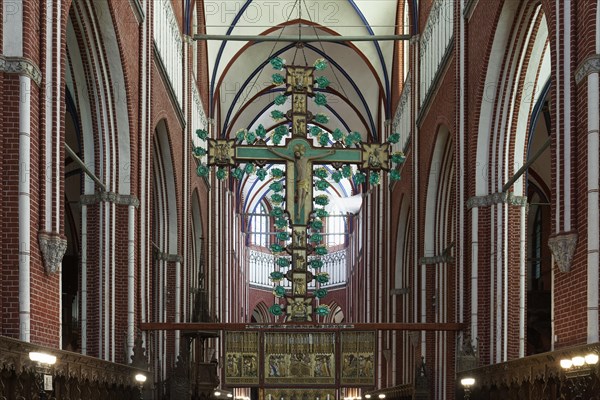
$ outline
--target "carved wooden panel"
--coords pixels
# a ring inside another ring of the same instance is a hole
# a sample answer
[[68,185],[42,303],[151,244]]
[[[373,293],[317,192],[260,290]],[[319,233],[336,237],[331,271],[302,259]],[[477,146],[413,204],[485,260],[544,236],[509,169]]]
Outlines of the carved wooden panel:
[[259,332],[245,332],[233,331],[225,333],[225,359],[224,363],[225,379],[225,384],[230,386],[249,385],[259,385]]
[[373,386],[375,378],[376,352],[376,336],[374,331],[364,332],[350,331],[352,332],[341,332],[341,385],[346,386],[362,386],[364,385]]
[[335,383],[335,332],[329,332],[319,333],[315,332],[272,332],[264,334],[265,351],[264,376],[264,384],[277,384],[283,385],[287,384],[302,385],[328,385]]

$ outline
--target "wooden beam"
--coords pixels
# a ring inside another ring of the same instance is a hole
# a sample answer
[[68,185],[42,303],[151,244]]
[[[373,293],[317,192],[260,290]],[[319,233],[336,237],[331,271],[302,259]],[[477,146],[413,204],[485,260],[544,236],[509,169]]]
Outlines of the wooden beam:
[[464,329],[465,325],[458,323],[365,323],[343,324],[320,324],[310,323],[276,324],[240,323],[163,323],[151,322],[140,324],[140,329],[146,331],[172,331],[176,330],[187,331],[213,331],[217,330],[228,331],[255,330],[282,331],[334,330],[384,330],[407,331],[458,331]]

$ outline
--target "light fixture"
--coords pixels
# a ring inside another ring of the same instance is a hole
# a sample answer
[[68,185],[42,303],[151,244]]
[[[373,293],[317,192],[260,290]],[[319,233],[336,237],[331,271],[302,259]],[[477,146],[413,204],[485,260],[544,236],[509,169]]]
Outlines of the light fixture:
[[53,377],[50,373],[50,367],[56,363],[57,357],[48,353],[32,351],[33,352],[29,352],[29,356],[30,360],[36,362],[38,365],[36,373],[36,379],[40,380],[39,390],[40,388],[39,399],[46,399],[46,390],[53,390]]
[[41,352],[29,352],[29,357],[31,361],[39,362],[41,364],[51,365],[55,364],[57,359],[56,356]]
[[585,363],[589,365],[593,365],[597,364],[599,360],[599,356],[598,355],[594,353],[591,353],[585,356]]
[[464,389],[464,399],[466,400],[470,400],[471,388],[475,383],[475,379],[472,377],[463,377],[460,382]]
[[383,394],[379,394],[378,397],[379,399],[383,399],[387,396],[386,395],[382,393]]
[[571,368],[572,364],[573,364],[571,360],[572,359],[562,359],[561,358],[560,363],[561,368],[566,369],[567,369]]
[[371,394],[365,394],[365,398],[368,399],[370,399],[371,398]]
[[232,393],[228,393],[227,396],[228,398],[232,398],[233,396],[233,394]]
[[475,382],[475,379],[471,377],[466,377],[461,379],[461,385],[464,387],[468,387],[466,388],[473,386]]
[[219,397],[221,394],[221,392],[217,390],[215,391],[214,392],[214,396]]
[[138,383],[139,389],[139,399],[142,400],[143,400],[143,386],[147,379],[147,377],[146,375],[141,373],[137,373],[134,378],[137,383]]
[[594,353],[590,353],[584,356],[580,355],[575,356],[570,359],[560,359],[560,365],[562,369],[568,370],[572,368],[581,369],[582,367],[596,365],[599,360],[598,354]]
[[581,356],[576,356],[571,359],[573,366],[578,367],[580,367],[584,365],[585,363],[585,358]]

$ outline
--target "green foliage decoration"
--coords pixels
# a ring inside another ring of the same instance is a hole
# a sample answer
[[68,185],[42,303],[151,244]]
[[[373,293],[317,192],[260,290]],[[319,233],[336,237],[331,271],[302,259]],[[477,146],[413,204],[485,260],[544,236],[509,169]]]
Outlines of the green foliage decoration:
[[273,293],[274,295],[279,298],[283,297],[285,295],[285,291],[284,287],[278,285],[274,288]]
[[320,106],[325,106],[327,103],[327,97],[322,93],[316,93],[314,99],[315,103]]
[[280,304],[274,304],[269,308],[269,312],[274,315],[277,316],[279,316],[283,314],[283,310]]
[[325,76],[320,76],[315,79],[316,82],[320,88],[325,89],[329,86],[330,82]]
[[224,180],[227,176],[227,171],[225,168],[221,167],[219,167],[216,172],[216,176],[218,180]]
[[208,134],[207,130],[203,129],[197,129],[196,132],[197,137],[202,140],[206,140],[208,138]]
[[207,165],[203,164],[199,164],[196,171],[198,176],[203,177],[207,177],[209,172],[209,169]]
[[270,63],[273,69],[278,70],[282,70],[285,64],[285,60],[279,57],[275,57],[270,60]]
[[316,60],[315,60],[314,64],[315,70],[320,71],[324,70],[327,66],[327,62],[324,58],[320,58]]

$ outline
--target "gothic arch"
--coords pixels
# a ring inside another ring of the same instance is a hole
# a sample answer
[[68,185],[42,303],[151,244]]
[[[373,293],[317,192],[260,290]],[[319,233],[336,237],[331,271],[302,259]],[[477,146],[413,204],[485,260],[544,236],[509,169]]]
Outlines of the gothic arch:
[[[154,249],[154,261],[150,279],[152,295],[150,307],[153,311],[153,319],[162,322],[172,321],[173,312],[169,312],[169,303],[179,304],[177,281],[182,258],[178,251],[179,218],[177,203],[174,166],[173,162],[174,158],[169,141],[167,122],[163,119],[158,122],[153,139],[151,196],[152,202],[152,245]],[[151,345],[158,356],[156,360],[155,370],[159,374],[154,378],[159,382],[166,380],[167,367],[176,361],[175,348],[167,348],[167,339],[173,334],[162,331],[156,335],[156,340]]]
[[[420,290],[421,320],[430,322],[443,323],[455,320],[455,307],[450,294],[457,278],[452,274],[452,258],[455,226],[454,209],[454,148],[450,132],[446,125],[441,125],[438,130],[435,140],[435,145],[429,168],[429,177],[427,183],[424,236],[424,257],[421,262],[421,286]],[[447,332],[435,332],[430,334],[433,341],[433,347],[426,350],[423,354],[427,354],[433,373],[432,379],[436,381],[436,398],[446,398],[447,371],[451,366],[447,354],[454,352],[454,345]],[[427,287],[432,287],[434,292],[428,292]]]
[[154,245],[158,246],[159,250],[169,254],[177,254],[178,250],[178,217],[174,166],[172,153],[169,138],[168,128],[165,120],[163,119],[156,125],[153,147],[153,202],[155,206],[153,212],[156,218],[154,226],[155,233],[154,240]]
[[[192,194],[191,205],[190,246],[189,253],[189,264],[191,272],[190,281],[190,285],[193,290],[195,296],[203,296],[202,291],[207,290],[206,281],[206,266],[204,257],[205,255],[205,240],[202,222],[202,212],[197,188]],[[194,298],[190,294],[189,299],[189,309],[195,315],[208,310],[208,304],[202,304],[207,310],[194,310],[193,304]],[[197,307],[199,307],[198,301],[196,301]]]
[[327,323],[333,323],[338,324],[343,322],[345,317],[342,307],[334,301],[330,304],[329,305],[330,309],[330,313],[326,316],[324,318],[324,322]]
[[271,321],[271,318],[267,305],[262,301],[257,304],[252,313],[252,318],[253,322],[260,323],[267,323]]
[[[545,85],[550,77],[550,46],[552,39],[548,34],[548,26],[542,6],[539,2],[530,1],[526,2],[505,2],[501,12],[491,46],[479,117],[475,171],[475,195],[481,199],[473,209],[472,235],[473,249],[471,264],[479,269],[470,276],[473,286],[486,287],[485,292],[471,290],[471,337],[477,337],[479,330],[490,330],[489,362],[498,362],[525,355],[526,246],[518,244],[524,240],[526,228],[526,175],[522,175],[509,188],[504,187],[527,160],[529,155],[529,134],[535,107],[541,97],[545,96]],[[488,224],[489,234],[485,236],[486,243],[479,244],[479,224]],[[479,314],[492,322],[486,327],[479,326]],[[484,295],[490,303],[485,309],[479,306],[480,300]],[[509,335],[513,331],[518,331],[519,335]],[[508,279],[518,275],[519,279]]]
[[[394,288],[398,291],[393,298],[392,311],[395,318],[392,322],[411,322],[415,320],[415,316],[411,313],[412,299],[416,291],[410,291],[410,287],[415,287],[410,278],[414,278],[414,271],[412,267],[413,252],[411,202],[410,197],[403,196],[400,201],[400,208],[396,241],[395,259]],[[402,382],[411,382],[414,371],[414,348],[411,344],[409,338],[410,332],[403,331],[401,332],[392,332],[392,353],[397,355],[392,361],[392,369],[400,372],[397,378]]]
[[[75,297],[73,315],[77,314],[80,322],[80,342],[76,344],[69,338],[65,344],[70,349],[112,361],[126,357],[121,354],[126,342],[127,353],[131,353],[134,336],[134,296],[133,284],[134,248],[120,249],[116,244],[121,233],[126,237],[134,228],[128,225],[116,226],[116,218],[131,202],[131,153],[129,108],[126,78],[114,22],[107,1],[82,0],[67,3],[63,19],[55,20],[56,26],[50,27],[48,19],[46,29],[60,29],[64,34],[64,41],[58,43],[64,52],[64,64],[57,66],[64,77],[61,92],[65,99],[64,140],[60,147],[67,146],[75,153],[76,159],[65,150],[63,159],[65,178],[65,214],[71,217],[69,232],[70,241],[77,242],[80,249],[75,259],[66,258],[65,262],[72,264],[69,275],[63,277],[63,285],[71,297]],[[51,104],[46,101],[46,140],[52,141],[58,120],[49,124]],[[116,276],[129,276],[130,289],[124,297],[119,291]],[[96,183],[83,170],[76,158],[82,159],[86,168],[98,179]],[[47,72],[46,80],[48,90],[55,84],[55,76],[49,77]],[[84,195],[81,207],[69,207],[73,202],[80,202],[80,195]],[[100,265],[100,274],[89,266]],[[116,314],[127,315],[126,319],[117,319]],[[65,304],[62,312],[69,312],[69,304]],[[125,202],[113,200],[120,195]],[[99,286],[104,287],[100,292],[93,290]],[[127,331],[127,339],[122,335],[121,331]],[[103,330],[107,333],[102,337],[98,336]],[[73,278],[77,284],[73,289]]]
[[[526,146],[528,129],[533,107],[541,94],[544,83],[550,78],[550,43],[546,18],[540,5],[529,1],[527,5],[522,5],[518,2],[505,2],[494,37],[483,90],[477,139],[476,180],[476,195],[481,196],[499,191],[509,178],[523,165],[526,155]],[[523,195],[523,180],[519,180],[513,189],[517,195]]]
[[[131,190],[130,174],[131,160],[130,125],[128,107],[127,83],[122,64],[122,59],[115,28],[107,1],[94,1],[86,0],[73,2],[70,10],[66,28],[67,63],[66,68],[66,85],[71,91],[80,114],[83,139],[82,159],[102,178],[108,190],[124,195],[130,194]],[[86,183],[86,193],[93,192]]]

